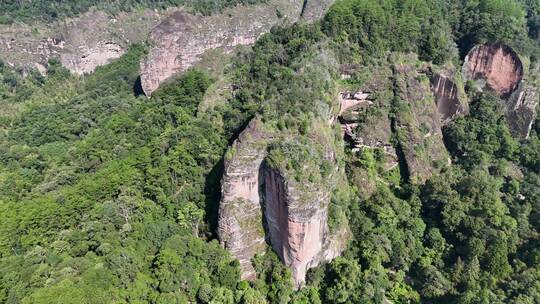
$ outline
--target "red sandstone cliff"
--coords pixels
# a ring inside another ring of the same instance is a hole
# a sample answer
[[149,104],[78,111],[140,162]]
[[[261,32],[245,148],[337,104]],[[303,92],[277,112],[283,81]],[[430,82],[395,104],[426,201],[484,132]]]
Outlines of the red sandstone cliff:
[[471,50],[465,59],[463,69],[463,73],[466,79],[477,80],[483,80],[488,88],[492,90],[501,97],[506,98],[510,96],[517,88],[523,76],[523,66],[519,57],[513,50],[506,46],[498,44],[486,44],[476,46]]
[[528,75],[524,75],[524,67],[517,53],[507,46],[496,44],[485,44],[474,47],[467,56],[463,68],[463,74],[466,80],[470,80],[474,81],[478,89],[486,88],[491,90],[500,97],[506,110],[506,118],[512,133],[516,136],[522,138],[527,138],[536,117],[536,107],[539,101],[539,97],[538,87],[532,83],[537,76],[539,67],[530,67]]
[[223,246],[235,257],[239,260],[243,279],[254,279],[256,274],[250,261],[255,254],[265,252],[265,237],[263,227],[263,215],[261,207],[262,201],[259,195],[260,187],[260,178],[259,173],[261,164],[265,156],[266,142],[268,135],[264,130],[261,121],[253,120],[234,143],[225,159],[225,168],[222,183],[222,197],[219,210],[218,235]]
[[[251,261],[255,254],[266,252],[265,239],[278,255],[284,264],[290,268],[297,287],[303,284],[307,270],[335,257],[344,250],[348,237],[348,230],[345,223],[331,230],[329,224],[329,204],[337,180],[344,177],[344,171],[338,169],[332,145],[323,145],[315,141],[308,145],[299,145],[299,149],[310,149],[312,155],[316,155],[310,162],[306,160],[301,172],[312,172],[311,176],[316,178],[297,180],[286,166],[269,160],[268,150],[275,151],[284,143],[296,145],[300,140],[292,135],[276,134],[270,135],[260,120],[254,120],[247,127],[233,145],[227,154],[225,164],[225,171],[222,182],[222,199],[220,203],[218,232],[221,243],[235,257],[240,261],[243,279],[255,279],[255,274]],[[320,167],[325,161],[333,167],[327,176],[322,177]],[[298,155],[285,156],[285,161]],[[286,148],[281,152],[288,153]]]
[[[271,245],[286,266],[290,267],[296,286],[300,286],[304,283],[307,270],[333,258],[341,254],[346,243],[348,233],[346,226],[335,227],[332,231],[329,226],[329,206],[332,193],[340,170],[334,170],[329,176],[319,179],[315,178],[298,180],[294,177],[296,175],[284,166],[278,164],[277,166],[265,166],[264,171],[265,207],[265,216],[268,227],[268,232]],[[307,172],[319,172],[318,166],[325,161],[331,163],[334,169],[337,169],[332,151],[327,151],[322,158],[315,162],[304,161],[302,171]],[[309,150],[311,147],[303,147]]]

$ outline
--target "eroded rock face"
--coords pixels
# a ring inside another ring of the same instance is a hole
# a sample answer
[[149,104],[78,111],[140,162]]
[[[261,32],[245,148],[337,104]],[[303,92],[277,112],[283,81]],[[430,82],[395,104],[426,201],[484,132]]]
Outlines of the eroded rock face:
[[466,57],[463,69],[463,74],[466,80],[475,80],[480,87],[486,86],[493,91],[499,96],[503,98],[508,98],[517,88],[523,77],[523,65],[517,54],[509,47],[499,44],[485,44],[476,46],[472,49]]
[[370,93],[359,91],[354,92],[348,91],[340,93],[340,116],[344,114],[345,112],[350,111],[354,112],[359,110],[360,107],[366,107],[372,104],[371,100],[369,99]]
[[539,102],[540,95],[539,90],[537,87],[522,82],[516,91],[514,92],[509,100],[506,104],[507,115],[506,115],[508,124],[513,135],[517,136],[517,137],[526,139],[528,138],[537,114],[536,108]]
[[163,18],[165,14],[149,10],[123,13],[114,16],[98,11],[91,11],[76,18],[60,21],[52,24],[29,26],[22,24],[16,24],[0,28],[0,58],[9,63],[22,68],[46,67],[47,61],[52,58],[59,58],[64,66],[74,73],[81,74],[93,72],[96,67],[106,64],[125,53],[129,45],[144,40],[152,28]]
[[[268,149],[284,142],[298,142],[296,138],[289,138],[290,135],[270,134],[265,129],[263,123],[256,119],[250,123],[233,145],[226,156],[225,171],[222,182],[222,199],[220,203],[218,230],[219,237],[223,246],[240,261],[243,279],[255,279],[255,274],[251,261],[255,254],[265,252],[265,239],[272,247],[286,266],[290,268],[297,288],[303,284],[307,270],[335,257],[344,250],[349,234],[346,224],[339,226],[331,231],[328,222],[330,199],[338,177],[344,178],[344,172],[337,169],[334,151],[328,146],[319,159],[308,164],[302,169],[312,172],[320,172],[319,166],[324,162],[328,162],[332,168],[324,179],[320,176],[314,180],[296,180],[287,169],[278,166],[274,167],[268,164]],[[310,149],[314,146],[323,147],[315,142],[304,147]]]
[[199,61],[203,53],[211,49],[222,48],[227,51],[238,45],[246,45],[254,43],[261,34],[269,31],[272,26],[284,21],[276,15],[276,10],[283,12],[290,13],[289,17],[291,21],[296,21],[300,16],[302,1],[291,1],[287,2],[275,0],[267,4],[252,6],[240,6],[227,10],[220,14],[205,17],[192,15],[181,11],[175,12],[156,27],[151,33],[150,38],[156,45],[141,63],[141,82],[145,94],[149,96],[164,81],[172,76],[185,71]]
[[332,234],[329,230],[328,219],[328,206],[330,202],[330,191],[319,184],[313,184],[304,180],[299,182],[284,176],[282,172],[273,168],[266,167],[264,171],[265,195],[265,213],[271,245],[286,266],[290,268],[297,287],[304,283],[307,270],[325,261],[329,261],[343,252],[344,243],[337,235],[346,234],[342,229]]
[[304,2],[304,6],[301,15],[304,20],[311,22],[321,19],[324,15],[325,11],[336,1],[333,0],[308,0]]
[[64,66],[73,72],[80,75],[93,72],[96,67],[107,64],[112,60],[121,57],[125,52],[124,48],[118,44],[111,41],[103,42],[99,41],[94,47],[82,46],[79,48],[79,52],[75,53],[67,53],[61,54],[61,61]]
[[451,75],[440,73],[433,73],[430,79],[431,83],[431,88],[435,97],[438,112],[444,124],[450,121],[454,118],[460,115],[466,115],[468,112],[468,102],[462,97],[460,95],[459,89],[452,77],[452,73],[447,73]]
[[262,202],[259,194],[260,186],[260,166],[266,155],[266,141],[269,136],[264,130],[261,121],[253,120],[234,143],[225,160],[225,168],[222,183],[222,199],[220,203],[219,213],[218,234],[222,245],[235,257],[239,260],[242,271],[242,279],[254,279],[256,274],[250,261],[255,254],[265,252],[265,236],[263,226],[263,215],[261,206]]
[[502,100],[503,105],[506,111],[506,119],[512,133],[517,137],[527,139],[536,117],[536,108],[539,102],[539,90],[537,85],[533,84],[537,77],[539,70],[538,66],[530,67],[528,75],[524,75],[524,69],[518,55],[512,49],[507,46],[496,44],[491,45],[479,45],[474,47],[466,58],[463,68],[464,77],[468,80],[475,80],[477,85],[481,88],[485,86],[497,93]]

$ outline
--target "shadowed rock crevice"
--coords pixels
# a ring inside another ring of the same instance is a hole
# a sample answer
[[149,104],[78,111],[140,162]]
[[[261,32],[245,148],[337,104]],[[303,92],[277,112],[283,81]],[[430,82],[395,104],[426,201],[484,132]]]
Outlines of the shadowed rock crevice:
[[140,75],[136,80],[133,87],[133,92],[135,96],[139,96],[144,95],[144,91],[142,87]]

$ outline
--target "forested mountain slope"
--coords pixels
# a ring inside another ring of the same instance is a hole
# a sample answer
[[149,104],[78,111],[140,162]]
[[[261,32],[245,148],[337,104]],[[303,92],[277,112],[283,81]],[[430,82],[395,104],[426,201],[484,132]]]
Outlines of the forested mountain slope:
[[[72,73],[53,55],[41,71],[0,62],[0,303],[489,303],[540,303],[540,126],[536,113],[540,92],[540,2],[536,0],[337,0],[320,20],[308,24],[303,20],[274,27],[249,47],[227,49],[225,54],[205,53],[196,64],[167,75],[148,98],[142,94],[141,67],[156,51],[156,36],[125,45],[125,54],[83,75]],[[199,22],[242,1],[76,1],[3,1],[2,23],[33,22],[79,16],[92,6],[114,13],[136,7],[161,7],[183,5],[199,12]],[[312,5],[324,7],[329,1],[304,2],[300,14]],[[169,50],[181,57],[185,50],[172,44]],[[293,13],[276,11],[276,20]]]

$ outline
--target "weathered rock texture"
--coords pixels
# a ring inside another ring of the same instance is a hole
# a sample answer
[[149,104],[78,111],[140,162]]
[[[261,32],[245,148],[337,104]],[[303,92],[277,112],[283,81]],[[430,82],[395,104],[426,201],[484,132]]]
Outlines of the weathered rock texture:
[[398,55],[394,60],[394,87],[396,102],[396,115],[394,128],[397,135],[410,178],[413,183],[422,183],[440,168],[449,162],[449,157],[443,142],[441,127],[441,121],[427,75],[427,68],[416,68],[418,61],[415,55]]
[[[260,121],[256,120],[250,123],[228,152],[222,184],[222,199],[220,204],[218,229],[220,241],[240,262],[242,269],[242,278],[253,279],[255,274],[250,261],[256,253],[264,253],[264,242],[265,238],[276,252],[285,265],[291,269],[297,287],[303,284],[307,270],[335,257],[342,252],[348,238],[348,230],[345,224],[330,230],[328,221],[330,200],[338,178],[344,178],[343,171],[338,169],[332,145],[323,145],[315,139],[310,139],[310,144],[300,144],[301,140],[293,135],[273,134],[263,131],[265,127]],[[300,149],[310,155],[311,159],[295,160],[304,167],[295,170],[291,170],[289,160],[300,156],[296,154],[288,155],[289,151],[296,153]],[[327,165],[328,171],[321,173],[322,163]],[[277,160],[270,155],[284,155]],[[335,138],[326,134],[323,138]],[[331,129],[326,125],[326,132]]]
[[116,43],[111,41],[101,41],[96,44],[98,45],[92,47],[84,46],[79,47],[79,51],[75,53],[64,53],[60,55],[61,61],[65,67],[78,74],[92,73],[96,67],[107,64],[113,59],[119,58],[125,51],[123,47]]
[[38,24],[31,26],[20,24],[0,27],[0,58],[12,65],[24,68],[39,68],[43,73],[49,58],[60,58],[63,65],[71,71],[78,74],[90,73],[98,66],[106,64],[122,55],[130,44],[144,40],[150,31],[166,14],[148,10],[138,12],[122,13],[114,17],[100,11],[91,11],[76,18],[45,25]]
[[506,46],[499,44],[486,44],[476,46],[471,50],[465,59],[463,69],[463,73],[466,79],[476,80],[480,80],[486,83],[480,83],[480,87],[484,85],[503,98],[509,97],[517,88],[523,76],[523,65],[516,52]]
[[304,5],[302,9],[301,15],[304,20],[311,22],[321,19],[326,11],[335,1],[333,0],[308,0],[304,1]]
[[166,11],[145,10],[119,14],[112,16],[100,11],[91,11],[76,18],[64,20],[51,24],[37,24],[33,25],[17,24],[0,27],[0,58],[11,65],[24,68],[37,68],[44,73],[49,58],[60,58],[63,65],[76,74],[90,73],[97,67],[121,56],[131,44],[143,41],[150,37],[155,46],[150,52],[148,59],[141,62],[143,90],[148,94],[154,91],[161,82],[178,73],[184,71],[198,62],[205,51],[221,47],[226,51],[237,45],[251,44],[263,33],[268,32],[273,25],[285,22],[294,22],[302,19],[310,22],[316,20],[322,16],[333,0],[317,0],[301,1],[271,0],[265,4],[250,6],[239,6],[226,10],[221,14],[205,17],[186,13],[177,8],[171,8]]
[[456,117],[462,115],[467,115],[469,110],[468,103],[466,96],[462,90],[458,85],[458,80],[455,79],[455,73],[452,68],[451,70],[433,72],[430,78],[431,84],[431,88],[435,97],[438,112],[444,125]]
[[220,204],[218,232],[221,242],[228,251],[239,260],[243,279],[254,279],[256,275],[250,260],[257,253],[265,252],[265,237],[263,226],[262,200],[259,194],[260,188],[260,168],[266,154],[266,142],[269,136],[259,120],[253,120],[234,143],[225,160],[225,169],[222,181],[222,199]]
[[529,72],[525,76],[523,65],[517,53],[507,46],[496,44],[476,45],[469,53],[465,60],[463,71],[464,75],[467,80],[474,80],[481,90],[484,86],[495,92],[501,98],[506,111],[506,118],[512,133],[519,138],[528,138],[531,129],[536,117],[536,108],[539,102],[538,75],[539,70],[538,66],[530,67]]
[[147,57],[141,61],[141,81],[143,89],[146,95],[150,95],[164,81],[175,75],[185,71],[201,60],[201,56],[206,52],[213,49],[219,48],[226,52],[231,51],[235,46],[253,44],[260,35],[269,31],[271,27],[278,24],[294,22],[299,20],[303,10],[310,20],[320,17],[332,1],[308,1],[296,0],[291,1],[277,0],[271,0],[267,3],[251,6],[240,6],[226,10],[221,14],[204,17],[199,15],[195,16],[181,11],[175,12],[152,31],[150,38],[156,46],[151,50]]
[[528,139],[529,135],[536,118],[537,114],[536,110],[539,102],[540,94],[538,86],[533,85],[522,82],[516,91],[512,95],[506,104],[507,115],[506,115],[509,126],[512,133],[520,138]]
[[[336,257],[342,252],[347,233],[343,226],[330,231],[329,222],[329,206],[332,193],[341,172],[337,166],[331,141],[324,145],[314,139],[302,144],[295,138],[284,140],[285,144],[273,148],[278,150],[280,155],[284,156],[284,161],[276,163],[272,160],[270,165],[265,166],[264,174],[265,194],[265,213],[271,245],[286,266],[290,267],[294,281],[299,287],[304,281],[307,270]],[[331,170],[325,174],[321,174],[321,166],[325,162]],[[291,169],[291,163],[300,162],[303,168]]]

